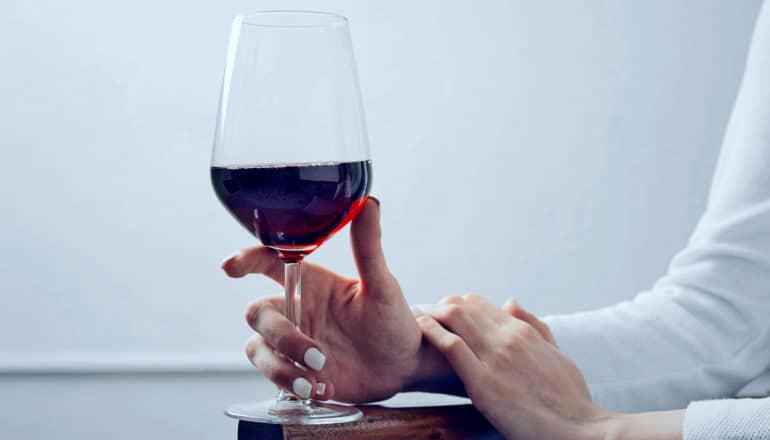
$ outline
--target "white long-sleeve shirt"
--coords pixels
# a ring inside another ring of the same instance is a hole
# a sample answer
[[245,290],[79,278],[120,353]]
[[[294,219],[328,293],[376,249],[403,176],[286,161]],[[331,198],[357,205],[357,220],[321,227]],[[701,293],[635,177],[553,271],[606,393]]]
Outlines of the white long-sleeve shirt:
[[[770,3],[766,2],[759,14],[742,83],[729,124],[713,181],[707,207],[686,247],[673,258],[667,274],[657,281],[651,290],[640,293],[633,300],[595,311],[545,318],[562,349],[574,360],[585,376],[595,402],[609,409],[627,412],[688,408],[685,417],[685,440],[721,438],[770,439],[770,345]],[[733,398],[746,396],[765,397],[760,399],[738,400]]]

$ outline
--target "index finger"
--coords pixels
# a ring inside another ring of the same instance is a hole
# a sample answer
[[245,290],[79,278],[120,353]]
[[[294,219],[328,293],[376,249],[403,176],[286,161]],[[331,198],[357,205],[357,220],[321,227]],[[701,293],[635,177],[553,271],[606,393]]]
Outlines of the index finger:
[[463,382],[468,386],[479,369],[481,361],[461,337],[449,331],[445,328],[437,321],[429,315],[421,315],[417,319],[424,337],[437,349],[444,355]]
[[[223,261],[221,268],[231,277],[239,278],[249,274],[263,274],[280,284],[284,285],[284,265],[275,251],[264,246],[253,246],[242,250]],[[326,287],[332,287],[339,281],[343,282],[348,281],[333,272],[311,263],[301,262],[302,282],[311,284],[315,288],[322,289]]]
[[260,273],[264,274],[277,282],[283,282],[283,265],[278,257],[276,252],[264,246],[252,246],[254,247],[245,248],[229,257],[223,261],[221,267],[230,277],[239,278],[251,273]]

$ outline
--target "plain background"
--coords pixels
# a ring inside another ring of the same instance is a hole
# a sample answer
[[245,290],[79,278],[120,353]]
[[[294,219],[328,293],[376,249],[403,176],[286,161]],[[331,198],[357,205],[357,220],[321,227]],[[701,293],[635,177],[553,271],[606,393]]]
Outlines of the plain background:
[[[0,229],[0,438],[175,438],[224,438],[234,435],[235,423],[219,415],[222,407],[231,400],[269,396],[272,391],[252,373],[240,350],[249,333],[241,314],[250,299],[279,291],[276,285],[257,277],[228,281],[218,269],[220,258],[254,241],[217,203],[208,179],[208,166],[230,19],[239,12],[275,8],[329,10],[350,17],[373,154],[375,193],[381,200],[385,251],[411,303],[433,302],[447,295],[475,291],[500,303],[512,295],[537,314],[573,312],[612,304],[650,286],[665,271],[669,258],[684,245],[705,204],[709,182],[740,77],[759,0],[598,1],[344,1],[93,1],[11,0],[0,3],[0,124],[2,155]],[[310,259],[352,276],[353,272],[346,229]]]

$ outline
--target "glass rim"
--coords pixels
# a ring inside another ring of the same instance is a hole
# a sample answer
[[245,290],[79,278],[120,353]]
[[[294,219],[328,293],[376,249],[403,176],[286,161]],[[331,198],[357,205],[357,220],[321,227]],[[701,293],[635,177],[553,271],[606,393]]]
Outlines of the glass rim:
[[[330,12],[310,10],[262,10],[258,11],[241,13],[234,18],[234,22],[239,22],[245,25],[258,27],[273,28],[327,28],[347,25],[348,20],[345,16]],[[280,19],[276,19],[272,22],[268,19],[272,16],[278,18],[295,17],[299,19],[294,23],[288,22],[281,22]],[[313,17],[313,19],[302,22],[298,17]]]

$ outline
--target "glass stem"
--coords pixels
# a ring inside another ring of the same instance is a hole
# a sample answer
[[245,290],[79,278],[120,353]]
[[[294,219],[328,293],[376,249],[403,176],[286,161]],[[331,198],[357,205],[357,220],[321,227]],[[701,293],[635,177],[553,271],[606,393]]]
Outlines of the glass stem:
[[297,329],[301,331],[300,321],[301,317],[301,269],[300,262],[286,262],[284,265],[284,278],[285,302],[284,313],[288,320],[292,322]]
[[[284,289],[285,297],[284,314],[288,320],[292,322],[299,331],[302,331],[301,326],[301,265],[300,261],[284,262]],[[293,395],[282,390],[278,393],[277,400],[281,401],[290,400],[297,400],[304,404],[309,404],[310,400],[300,399]]]

